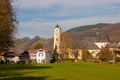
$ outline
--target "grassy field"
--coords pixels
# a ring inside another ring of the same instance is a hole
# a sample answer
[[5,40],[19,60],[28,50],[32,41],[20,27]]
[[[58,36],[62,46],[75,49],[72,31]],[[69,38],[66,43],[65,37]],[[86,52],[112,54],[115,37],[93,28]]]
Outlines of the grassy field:
[[24,64],[20,65],[21,64],[17,64],[9,65],[11,64],[3,65],[0,64],[0,80],[120,80],[120,64],[112,65],[113,64],[101,63],[96,64],[94,63],[57,63],[55,64],[31,64],[33,65],[28,64]]

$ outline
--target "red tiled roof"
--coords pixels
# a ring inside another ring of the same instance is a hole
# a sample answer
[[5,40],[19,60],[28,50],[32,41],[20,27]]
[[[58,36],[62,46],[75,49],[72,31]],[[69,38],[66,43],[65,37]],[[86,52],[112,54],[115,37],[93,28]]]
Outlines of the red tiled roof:
[[31,54],[32,54],[36,52],[36,49],[31,49],[28,51],[30,55]]

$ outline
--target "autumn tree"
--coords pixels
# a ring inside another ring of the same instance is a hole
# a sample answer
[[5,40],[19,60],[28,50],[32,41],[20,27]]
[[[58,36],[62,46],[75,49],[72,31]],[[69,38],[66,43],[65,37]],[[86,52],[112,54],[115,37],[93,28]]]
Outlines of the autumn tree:
[[35,43],[35,45],[33,47],[33,49],[42,49],[43,47],[43,45],[39,42]]
[[85,61],[90,61],[94,58],[92,56],[88,50],[89,49],[85,46],[87,45],[83,45],[82,50],[82,60]]
[[106,46],[101,48],[99,54],[98,55],[100,60],[103,61],[107,61],[113,58],[111,57],[113,56],[111,51],[109,49],[107,44]]
[[65,33],[62,33],[61,38],[61,53],[64,54],[64,57],[68,58],[68,54],[67,50],[68,48],[72,48],[73,47],[73,43],[72,39],[68,33],[67,32],[63,32]]
[[14,46],[14,41],[16,30],[17,25],[15,24],[17,23],[16,18],[15,12],[13,7],[12,4],[14,1],[15,0],[0,0],[0,53],[3,52],[8,51],[10,47]]

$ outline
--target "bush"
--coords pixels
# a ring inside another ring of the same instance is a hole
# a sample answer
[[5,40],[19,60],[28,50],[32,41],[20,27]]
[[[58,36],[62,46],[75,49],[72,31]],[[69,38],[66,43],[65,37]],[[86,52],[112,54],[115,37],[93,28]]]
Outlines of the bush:
[[35,59],[30,59],[29,62],[31,64],[36,64],[37,63]]
[[70,58],[65,58],[64,61],[69,62],[74,62],[74,59]]
[[118,56],[116,59],[116,62],[120,62],[120,58]]

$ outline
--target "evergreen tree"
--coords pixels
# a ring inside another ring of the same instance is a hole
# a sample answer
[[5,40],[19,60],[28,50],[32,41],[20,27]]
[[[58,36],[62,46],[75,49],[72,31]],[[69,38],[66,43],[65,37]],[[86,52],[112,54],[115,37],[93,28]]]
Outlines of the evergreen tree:
[[53,53],[54,62],[55,61],[59,60],[58,59],[58,56],[57,47],[56,45]]

